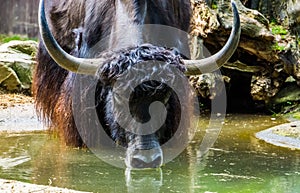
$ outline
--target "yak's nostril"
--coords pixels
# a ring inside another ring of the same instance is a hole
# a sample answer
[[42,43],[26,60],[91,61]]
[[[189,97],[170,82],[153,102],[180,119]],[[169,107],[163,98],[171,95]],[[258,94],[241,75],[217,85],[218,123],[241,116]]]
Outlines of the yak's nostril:
[[132,168],[157,168],[161,166],[163,162],[163,160],[162,151],[160,147],[158,147],[148,150],[142,150],[138,149],[134,150],[131,154],[128,155],[127,160],[128,165]]

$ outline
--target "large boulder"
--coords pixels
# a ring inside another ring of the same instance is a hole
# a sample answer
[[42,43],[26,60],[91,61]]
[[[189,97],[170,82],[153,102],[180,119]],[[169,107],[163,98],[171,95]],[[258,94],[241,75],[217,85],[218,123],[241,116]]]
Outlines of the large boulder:
[[32,74],[35,64],[36,64],[35,57],[37,50],[37,46],[38,46],[37,42],[28,40],[30,41],[11,41],[7,43],[0,45],[0,87],[1,87],[9,91],[22,91],[31,89],[32,78]]
[[[291,0],[277,0],[271,1],[251,0],[235,0],[240,16],[242,33],[237,50],[228,62],[224,64],[220,70],[225,84],[227,99],[227,110],[234,112],[256,112],[260,111],[265,112],[270,110],[269,106],[277,106],[277,100],[272,99],[287,85],[285,83],[292,78],[294,83],[300,87],[300,50],[299,37],[295,36],[300,34],[299,30],[300,19],[299,15],[300,11],[300,5],[299,1]],[[209,56],[208,51],[213,54],[222,48],[226,42],[231,30],[232,20],[231,6],[230,5],[231,0],[191,0],[193,8],[193,15],[191,23],[191,58],[200,58]],[[191,77],[191,83],[195,88],[203,104],[210,108],[210,99],[221,94],[220,89],[215,89],[219,83],[222,83],[220,76],[208,75],[203,75],[196,77]],[[281,19],[275,20],[268,20],[274,15],[289,19],[287,23]],[[284,103],[280,102],[280,106],[284,104],[295,103],[295,98],[293,101]],[[268,12],[264,12],[264,8],[268,8]],[[271,103],[276,101],[276,105]],[[209,9],[206,2],[208,2]]]

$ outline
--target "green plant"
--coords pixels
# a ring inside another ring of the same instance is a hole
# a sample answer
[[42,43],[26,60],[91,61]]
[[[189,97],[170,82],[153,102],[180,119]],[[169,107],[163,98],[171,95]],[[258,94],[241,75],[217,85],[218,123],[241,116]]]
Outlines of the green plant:
[[28,40],[32,40],[37,41],[37,38],[29,38],[24,36],[18,35],[12,35],[0,34],[0,43],[6,43],[13,40],[21,40],[23,41]]
[[217,8],[218,10],[218,4],[217,6],[216,2],[212,2],[214,3],[211,5],[211,8],[216,10]]
[[272,18],[270,20],[270,24],[271,26],[278,25],[278,23],[276,19]]
[[288,31],[286,29],[279,25],[274,25],[270,28],[272,28],[272,33],[275,35],[284,35],[282,36],[287,35]]
[[280,51],[284,51],[285,50],[285,46],[279,45],[277,41],[273,46],[272,45],[273,50]]

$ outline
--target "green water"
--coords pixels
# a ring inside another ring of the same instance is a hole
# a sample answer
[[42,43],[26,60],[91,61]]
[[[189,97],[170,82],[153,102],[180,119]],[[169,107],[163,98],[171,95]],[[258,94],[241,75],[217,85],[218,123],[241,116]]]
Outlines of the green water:
[[[1,134],[0,141],[0,178],[13,179],[28,182],[62,187],[85,191],[100,192],[192,192],[228,192],[232,193],[239,192],[243,193],[250,192],[271,193],[269,192],[295,193],[300,192],[300,151],[275,147],[253,137],[256,132],[284,122],[282,119],[271,120],[270,116],[238,115],[228,115],[223,128],[215,144],[204,157],[199,157],[197,151],[205,131],[198,131],[193,141],[179,157],[163,166],[161,170],[133,171],[126,173],[124,169],[116,168],[100,160],[89,151],[69,148],[65,147],[60,140],[44,132],[15,134]],[[201,125],[207,124],[207,119],[201,119]]]

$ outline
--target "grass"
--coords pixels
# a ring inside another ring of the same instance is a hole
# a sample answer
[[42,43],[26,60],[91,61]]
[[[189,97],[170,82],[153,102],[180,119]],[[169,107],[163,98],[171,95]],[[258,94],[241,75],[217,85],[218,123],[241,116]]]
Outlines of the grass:
[[[285,40],[286,38],[286,34],[287,36],[289,34],[288,30],[278,23],[277,22],[276,20],[271,20],[270,25],[271,31],[273,35],[280,35],[282,40]],[[275,42],[272,48],[274,49],[272,50],[279,51],[283,51],[287,48],[285,46],[281,45],[280,46],[278,42]]]
[[0,34],[0,44],[4,43],[8,43],[9,41],[16,40],[21,40],[23,41],[28,40],[32,40],[37,41],[37,38],[29,38],[25,36],[17,35],[12,35]]
[[284,51],[285,50],[285,46],[282,46],[277,43],[279,42],[274,42],[276,43],[272,46],[273,50],[280,51]]
[[281,26],[279,25],[275,26],[273,26],[272,29],[272,33],[276,35],[287,35],[288,31]]
[[275,35],[280,35],[284,36],[288,34],[288,30],[283,27],[283,26],[275,24],[274,22],[271,22],[270,27],[271,25],[272,33]]

